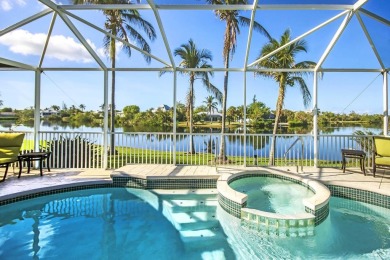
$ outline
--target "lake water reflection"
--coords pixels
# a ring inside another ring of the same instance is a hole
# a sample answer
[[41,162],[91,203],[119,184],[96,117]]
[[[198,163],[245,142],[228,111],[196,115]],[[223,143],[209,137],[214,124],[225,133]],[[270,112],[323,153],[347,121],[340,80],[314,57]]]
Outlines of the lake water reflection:
[[[354,126],[321,127],[320,128],[320,134],[329,135],[327,134],[336,135],[351,135],[356,131],[371,132],[375,134],[381,134],[383,130],[379,127],[368,127],[357,125]],[[40,131],[56,131],[61,132],[65,131],[74,132],[102,132],[104,127],[86,126],[73,126],[69,124],[57,124],[41,121]],[[118,132],[173,132],[171,128],[140,126],[142,127],[116,127],[114,131]],[[11,130],[16,131],[34,131],[33,125],[18,125],[11,121],[6,121],[4,122],[0,122],[0,131],[7,131]],[[310,134],[312,130],[311,128],[291,128],[284,127],[279,130],[284,134]],[[260,133],[268,134],[272,133],[272,129],[256,129],[249,127],[247,129],[247,133],[251,134]],[[194,133],[211,133],[210,128],[194,127]],[[243,133],[242,127],[228,128],[227,133]],[[188,129],[184,127],[177,127],[177,133],[184,133],[188,132]],[[212,129],[212,133],[219,133],[221,129]]]

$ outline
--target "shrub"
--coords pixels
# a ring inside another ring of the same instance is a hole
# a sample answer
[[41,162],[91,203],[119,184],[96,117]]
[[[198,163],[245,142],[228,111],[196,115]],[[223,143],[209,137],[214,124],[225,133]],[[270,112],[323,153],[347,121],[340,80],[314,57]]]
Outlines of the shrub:
[[95,144],[91,141],[78,135],[78,136],[72,138],[60,136],[60,138],[56,140],[56,139],[47,142],[45,147],[42,147],[42,150],[51,151],[50,162],[51,167],[56,168],[88,168],[99,167],[101,162],[101,150],[99,146]]

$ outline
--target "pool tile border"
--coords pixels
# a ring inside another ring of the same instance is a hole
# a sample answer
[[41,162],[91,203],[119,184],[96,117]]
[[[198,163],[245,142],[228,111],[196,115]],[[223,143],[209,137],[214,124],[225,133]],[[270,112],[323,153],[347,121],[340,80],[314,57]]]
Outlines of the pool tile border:
[[20,195],[15,197],[2,200],[0,200],[0,206],[1,206],[21,201],[39,197],[56,194],[73,191],[102,188],[108,188],[113,187],[113,185],[109,183],[103,183],[101,184],[85,184],[73,186],[65,187],[55,187],[52,189],[48,190],[36,191],[37,192],[32,191],[32,193],[28,194]]
[[384,195],[385,194],[380,194],[370,191],[363,190],[355,188],[348,187],[337,185],[326,184],[327,188],[328,187],[332,194],[332,196],[350,199],[353,200],[363,202],[382,207],[389,209],[390,209],[390,196]]
[[114,186],[123,187],[133,188],[152,189],[215,189],[216,187],[217,180],[220,176],[194,177],[190,176],[186,177],[171,177],[149,176],[145,177],[135,176],[127,174],[121,173],[112,173],[111,176]]

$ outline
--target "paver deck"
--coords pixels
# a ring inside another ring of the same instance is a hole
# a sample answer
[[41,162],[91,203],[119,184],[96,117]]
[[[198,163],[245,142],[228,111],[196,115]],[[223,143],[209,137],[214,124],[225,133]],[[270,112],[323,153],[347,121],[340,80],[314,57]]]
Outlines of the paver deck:
[[[200,178],[217,176],[221,174],[232,174],[245,171],[260,171],[287,172],[315,179],[328,184],[344,186],[371,191],[390,196],[390,175],[387,171],[385,175],[383,170],[379,170],[375,178],[369,170],[366,177],[363,175],[359,168],[348,168],[344,174],[341,169],[331,168],[323,168],[305,167],[303,173],[294,173],[295,169],[287,167],[247,167],[225,166],[216,167],[208,166],[185,166],[163,165],[127,165],[115,170],[89,169],[84,170],[80,169],[54,169],[50,172],[44,172],[43,177],[39,176],[39,170],[34,170],[29,174],[23,174],[19,180],[16,171],[13,175],[11,170],[5,182],[0,183],[0,200],[39,191],[51,189],[54,187],[67,187],[89,183],[87,184],[111,183],[110,173],[117,172],[144,177],[150,176],[161,177],[198,177]],[[1,168],[0,175],[3,173]]]

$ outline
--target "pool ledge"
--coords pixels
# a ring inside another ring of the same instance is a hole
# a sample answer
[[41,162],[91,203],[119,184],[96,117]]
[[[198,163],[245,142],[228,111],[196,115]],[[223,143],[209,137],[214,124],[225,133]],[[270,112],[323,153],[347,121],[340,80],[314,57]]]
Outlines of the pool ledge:
[[80,180],[76,182],[69,182],[46,186],[39,187],[35,188],[32,188],[28,190],[24,190],[12,192],[2,195],[0,195],[0,206],[15,202],[33,198],[43,196],[70,191],[79,190],[89,189],[93,188],[112,187],[112,180],[106,180],[100,179],[102,180]]

